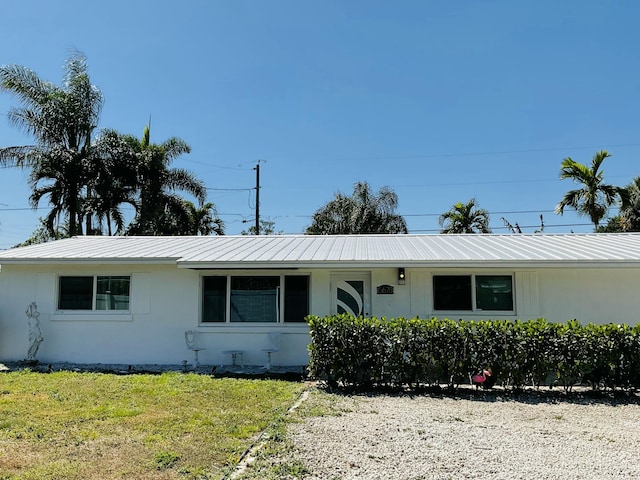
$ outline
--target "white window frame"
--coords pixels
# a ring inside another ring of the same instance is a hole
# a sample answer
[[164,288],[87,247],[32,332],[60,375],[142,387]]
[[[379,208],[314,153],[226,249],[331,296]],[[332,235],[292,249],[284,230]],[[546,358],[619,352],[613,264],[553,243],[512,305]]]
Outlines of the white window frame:
[[[431,309],[434,315],[447,315],[451,314],[460,315],[472,315],[485,314],[497,316],[511,316],[516,314],[516,277],[514,272],[488,272],[476,271],[472,272],[466,271],[438,271],[431,274],[430,290],[431,292]],[[434,278],[441,276],[450,276],[471,277],[471,310],[436,310],[435,305],[435,293]],[[490,310],[477,308],[477,288],[476,277],[483,277],[487,276],[492,277],[506,276],[511,278],[511,284],[512,310]]]
[[[130,273],[120,274],[95,274],[71,273],[58,275],[56,279],[56,314],[76,314],[81,313],[85,314],[89,312],[96,315],[127,315],[131,313],[132,293],[132,276]],[[127,309],[97,309],[97,286],[99,277],[127,277],[129,280],[129,300]],[[81,277],[92,278],[92,302],[91,309],[60,309],[61,283],[61,279],[68,277]]]
[[[271,272],[267,271],[259,274],[253,272],[249,273],[221,273],[209,272],[201,274],[199,302],[200,303],[199,312],[199,326],[236,326],[240,327],[244,325],[260,326],[279,325],[286,325],[290,326],[305,325],[305,321],[293,322],[285,322],[285,304],[286,292],[284,286],[286,277],[304,277],[308,279],[308,298],[309,314],[311,311],[311,301],[312,295],[311,278],[311,274],[302,272],[292,273]],[[231,281],[232,277],[251,277],[255,278],[264,277],[279,277],[278,291],[277,320],[274,322],[231,322]],[[204,307],[203,303],[204,295],[204,282],[206,277],[226,277],[225,308],[225,319],[222,321],[203,321]]]

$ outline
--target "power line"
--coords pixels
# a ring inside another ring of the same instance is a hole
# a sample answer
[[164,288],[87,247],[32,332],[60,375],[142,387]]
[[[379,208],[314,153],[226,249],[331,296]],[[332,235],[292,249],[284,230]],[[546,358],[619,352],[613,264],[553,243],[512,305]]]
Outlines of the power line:
[[[359,160],[393,160],[435,158],[470,157],[476,156],[501,155],[505,155],[527,153],[539,153],[560,151],[583,150],[591,149],[614,148],[640,147],[640,143],[607,144],[605,143],[600,145],[559,147],[504,150],[489,151],[461,152],[429,153],[410,155],[393,155],[375,156],[323,157],[314,159],[319,161],[323,160],[327,161],[334,160],[338,161]],[[247,170],[246,168],[232,167],[210,164],[186,158],[183,160],[212,167],[235,170]],[[242,166],[252,162],[245,162]]]
[[[611,144],[603,143],[599,145],[583,146],[569,146],[545,148],[537,148],[489,151],[430,153],[410,155],[397,155],[350,157],[330,157],[316,158],[316,160],[386,160],[416,159],[427,158],[440,158],[465,157],[495,155],[504,155],[526,153],[538,153],[559,151],[582,150],[590,149],[615,148],[640,147],[640,143],[633,143]],[[221,165],[204,162],[185,157],[180,159],[183,161],[222,169],[246,171],[255,169],[253,167],[249,168],[243,167],[243,165],[253,164],[253,161],[244,162],[235,166]],[[0,169],[17,168],[26,168],[13,165],[1,165]]]
[[[518,214],[539,213],[554,213],[556,210],[525,210],[521,211],[505,211],[487,212],[491,215]],[[443,214],[439,213],[419,213],[417,214],[406,214],[400,216],[407,217],[416,217],[435,216],[439,216]]]
[[[555,213],[555,210],[543,209],[522,210],[498,211],[489,211],[488,215],[502,215],[525,214],[534,214]],[[27,207],[12,207],[4,208],[0,207],[0,212],[5,211],[25,211],[44,210],[50,207],[39,207],[35,208]],[[443,213],[421,213],[403,214],[399,213],[398,215],[405,217],[434,217],[439,216]],[[314,215],[295,215],[279,214],[279,218],[310,218]],[[238,213],[219,213],[219,215],[245,215]],[[618,211],[620,207],[613,206],[609,208],[611,210]],[[255,188],[249,188],[247,189],[236,189],[238,190],[251,191]],[[124,209],[132,211],[135,210],[131,207],[124,207]]]
[[[386,156],[352,157],[332,158],[324,157],[316,160],[385,160],[418,159],[422,158],[465,157],[476,156],[499,155],[515,154],[520,153],[532,153],[575,150],[594,149],[602,149],[603,145],[596,146],[559,147],[550,148],[530,149],[521,149],[498,151],[452,153],[437,153],[397,156],[390,155]],[[629,143],[627,144],[603,144],[608,148],[640,147],[640,143]]]
[[236,167],[212,164],[195,160],[188,158],[182,158],[183,161],[185,161],[205,166],[212,167],[229,170],[242,171],[247,171],[252,169],[250,168],[245,168],[241,167],[242,164]]
[[45,207],[39,207],[35,208],[27,207],[20,207],[16,208],[0,208],[0,211],[27,211],[42,210],[47,208]]

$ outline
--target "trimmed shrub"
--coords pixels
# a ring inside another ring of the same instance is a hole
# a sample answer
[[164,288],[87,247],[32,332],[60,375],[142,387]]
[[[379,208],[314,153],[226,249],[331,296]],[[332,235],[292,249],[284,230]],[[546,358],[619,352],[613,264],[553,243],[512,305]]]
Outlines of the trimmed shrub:
[[452,390],[462,383],[469,383],[471,374],[491,367],[494,377],[502,386],[517,390],[529,385],[535,387],[560,385],[568,392],[578,383],[589,384],[594,390],[637,389],[640,385],[640,326],[612,325],[580,325],[576,319],[563,324],[550,323],[544,319],[525,321],[457,321],[446,319],[367,318],[340,315],[323,317],[307,316],[311,336],[309,369],[312,376],[324,380],[332,387],[367,389],[376,387],[409,388],[444,385]]

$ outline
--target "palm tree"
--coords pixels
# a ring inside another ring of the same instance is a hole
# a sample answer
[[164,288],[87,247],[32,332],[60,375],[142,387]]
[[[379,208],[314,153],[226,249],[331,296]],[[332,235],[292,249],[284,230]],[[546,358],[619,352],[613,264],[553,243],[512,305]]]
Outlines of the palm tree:
[[38,163],[32,165],[28,183],[32,191],[29,200],[32,207],[36,209],[43,198],[47,196],[52,207],[45,217],[44,222],[49,233],[53,235],[59,225],[68,224],[69,235],[82,234],[82,223],[84,216],[84,202],[81,194],[85,179],[83,168],[68,151],[56,148],[52,150],[41,153]]
[[560,179],[570,179],[582,186],[577,189],[568,191],[555,208],[556,213],[562,215],[566,206],[576,209],[579,216],[588,215],[595,228],[596,232],[600,222],[606,215],[609,208],[619,200],[624,208],[628,202],[628,195],[625,189],[604,183],[603,179],[604,173],[600,168],[604,160],[611,156],[606,150],[601,150],[594,155],[590,167],[575,161],[569,157],[565,158],[561,164]]
[[395,234],[408,232],[406,222],[402,216],[395,213],[398,203],[398,198],[396,193],[388,187],[383,187],[376,193],[372,192],[371,188],[367,182],[357,182],[354,186],[354,190],[352,196],[347,196],[340,193],[336,194],[335,198],[320,209],[313,216],[312,225],[306,229],[306,234],[326,234],[330,235],[343,234],[355,234],[374,233]]
[[185,205],[189,213],[189,223],[187,232],[181,234],[210,236],[211,235],[224,235],[224,223],[218,216],[215,206],[212,202],[208,202],[198,207],[191,201],[185,201]]
[[489,214],[485,209],[477,208],[476,200],[473,197],[468,203],[457,202],[451,209],[439,216],[439,225],[444,228],[439,233],[446,234],[490,233],[492,232],[489,226]]
[[0,67],[0,89],[16,95],[22,107],[10,109],[8,116],[10,122],[33,137],[36,144],[0,148],[0,164],[32,169],[29,182],[34,191],[30,198],[33,208],[37,207],[41,199],[46,196],[53,207],[45,221],[50,234],[54,233],[54,225],[68,222],[70,235],[82,234],[82,221],[86,214],[90,224],[90,212],[86,211],[83,204],[89,193],[86,183],[87,166],[91,161],[91,141],[93,132],[97,126],[103,102],[102,93],[90,82],[86,59],[81,53],[75,52],[66,62],[63,86],[59,87],[41,79],[35,72],[23,66],[13,65]]
[[631,184],[626,187],[628,201],[621,210],[620,221],[623,231],[632,232],[636,232],[640,231],[640,177],[635,177],[631,183]]
[[120,206],[124,204],[128,204],[135,208],[136,204],[138,158],[134,146],[138,141],[134,137],[122,135],[114,130],[109,129],[102,131],[94,146],[95,151],[98,161],[93,163],[90,184],[94,194],[89,205],[96,216],[98,230],[102,232],[105,226],[108,235],[121,234],[125,231],[125,217]]
[[202,205],[206,198],[206,189],[203,183],[190,172],[184,169],[170,168],[171,162],[182,154],[190,152],[190,147],[182,140],[175,137],[171,138],[159,145],[150,143],[150,129],[147,124],[141,140],[132,145],[135,149],[138,157],[137,176],[138,195],[136,216],[127,233],[141,235],[163,235],[172,230],[172,223],[177,220],[185,223],[187,230],[190,212],[183,199],[175,191],[183,191],[193,195]]
[[186,215],[185,217],[182,211],[178,211],[177,215],[167,208],[157,223],[162,226],[162,235],[180,236],[215,235],[224,235],[224,225],[221,219],[218,218],[214,204],[210,202],[198,207],[192,202],[183,199]]

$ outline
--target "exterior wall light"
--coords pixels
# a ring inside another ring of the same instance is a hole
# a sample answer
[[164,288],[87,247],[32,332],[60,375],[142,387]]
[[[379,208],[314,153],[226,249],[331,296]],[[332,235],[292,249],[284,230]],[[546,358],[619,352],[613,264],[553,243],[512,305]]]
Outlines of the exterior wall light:
[[398,268],[398,285],[405,285],[406,281],[405,270],[404,268]]

